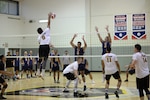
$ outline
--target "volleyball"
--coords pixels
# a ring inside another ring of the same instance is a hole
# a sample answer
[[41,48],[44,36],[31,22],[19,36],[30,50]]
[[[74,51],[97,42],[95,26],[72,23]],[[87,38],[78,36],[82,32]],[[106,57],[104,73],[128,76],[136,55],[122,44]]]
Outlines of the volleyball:
[[56,14],[54,13],[52,13],[51,17],[53,20],[56,16]]

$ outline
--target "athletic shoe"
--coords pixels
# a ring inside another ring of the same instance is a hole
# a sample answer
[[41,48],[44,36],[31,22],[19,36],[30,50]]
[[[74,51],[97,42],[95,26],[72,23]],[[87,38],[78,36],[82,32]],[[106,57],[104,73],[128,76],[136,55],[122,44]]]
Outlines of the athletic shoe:
[[123,82],[128,82],[128,79],[127,79]]
[[60,83],[58,79],[57,82],[58,83]]
[[109,97],[108,93],[105,93],[105,99],[108,99]]
[[83,91],[86,91],[87,87],[86,89],[86,85],[84,85]]
[[74,92],[74,97],[78,97],[78,92]]
[[41,73],[39,76],[43,81],[44,79],[44,78]]
[[64,89],[63,92],[65,93],[69,93],[69,90]]
[[115,91],[114,94],[115,94],[118,99],[119,97],[119,96],[117,91]]
[[6,98],[1,95],[0,98],[1,99],[8,99]]
[[94,84],[95,84],[95,81],[93,79],[91,83]]

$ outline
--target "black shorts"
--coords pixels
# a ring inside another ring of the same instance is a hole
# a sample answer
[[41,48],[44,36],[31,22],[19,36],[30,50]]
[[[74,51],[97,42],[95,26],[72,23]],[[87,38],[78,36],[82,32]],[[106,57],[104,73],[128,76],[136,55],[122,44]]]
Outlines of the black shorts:
[[149,88],[149,75],[145,77],[140,79],[138,78],[136,78],[136,81],[137,89],[145,89]]
[[69,80],[73,80],[76,79],[75,75],[72,73],[68,73],[66,74],[63,75]]
[[85,69],[85,65],[81,64],[79,64],[78,71],[84,71]]
[[23,64],[22,69],[22,71],[24,71],[28,70],[28,66],[24,66]]
[[56,67],[53,63],[52,71],[59,71],[59,64],[58,63],[54,63],[56,64]]
[[19,66],[15,66],[15,71],[17,71],[18,70],[19,72]]
[[33,70],[33,65],[29,65],[28,68],[28,70]]
[[1,76],[0,78],[0,82],[2,85],[5,81]]
[[39,48],[39,57],[44,57],[48,58],[49,53],[50,49],[49,45],[40,45]]
[[110,75],[106,75],[106,80],[110,80],[111,76],[111,75],[115,78],[113,79],[120,79],[120,75],[118,71],[116,73]]
[[63,69],[64,70],[69,64],[64,64]]
[[90,74],[90,71],[89,70],[85,68],[84,74],[86,75]]

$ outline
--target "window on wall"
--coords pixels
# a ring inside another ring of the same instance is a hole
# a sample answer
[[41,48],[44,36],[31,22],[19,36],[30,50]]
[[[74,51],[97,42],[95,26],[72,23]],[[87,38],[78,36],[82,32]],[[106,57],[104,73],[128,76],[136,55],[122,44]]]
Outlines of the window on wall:
[[6,0],[0,0],[0,13],[3,14],[17,15],[19,15],[19,5],[18,1]]

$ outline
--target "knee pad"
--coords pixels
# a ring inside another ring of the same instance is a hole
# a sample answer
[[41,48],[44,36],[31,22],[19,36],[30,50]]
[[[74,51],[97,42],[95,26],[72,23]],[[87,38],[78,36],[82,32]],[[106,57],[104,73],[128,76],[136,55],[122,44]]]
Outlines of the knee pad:
[[139,96],[142,97],[144,96],[143,89],[140,89],[139,92]]
[[120,79],[117,81],[122,82],[122,80]]
[[6,84],[2,87],[6,89],[8,86],[7,84]]
[[41,63],[42,61],[42,59],[39,59],[38,62]]

